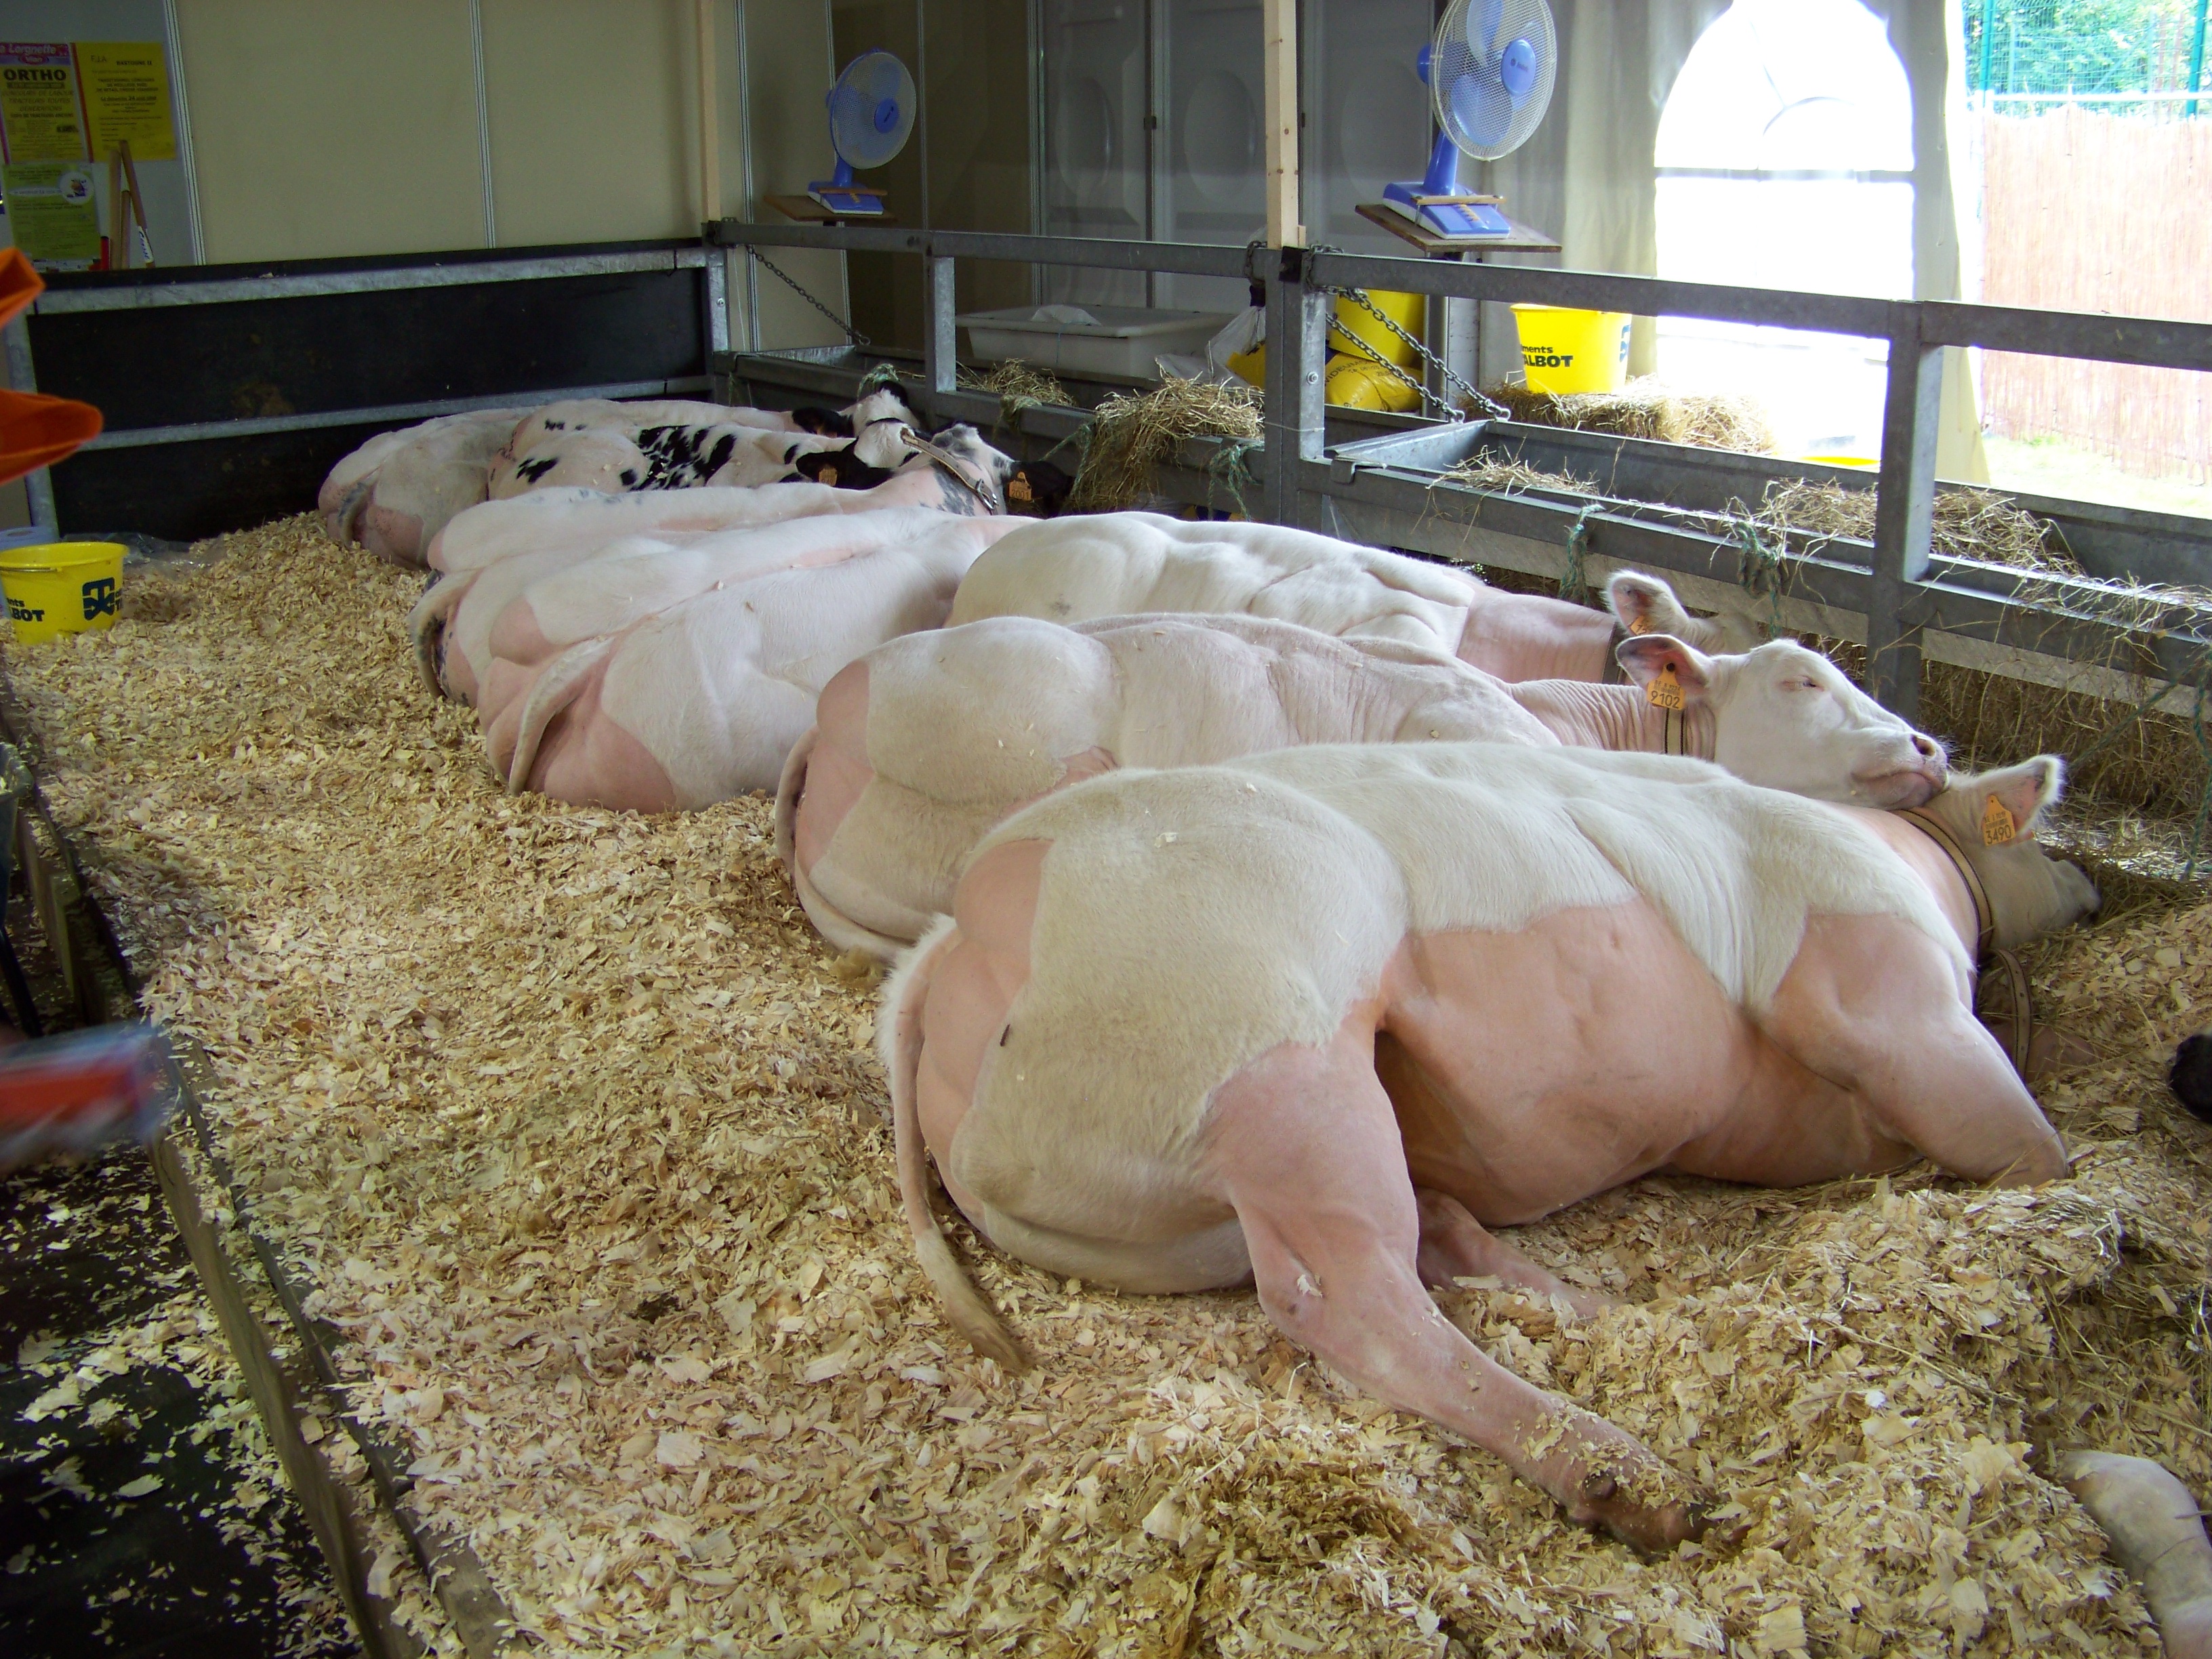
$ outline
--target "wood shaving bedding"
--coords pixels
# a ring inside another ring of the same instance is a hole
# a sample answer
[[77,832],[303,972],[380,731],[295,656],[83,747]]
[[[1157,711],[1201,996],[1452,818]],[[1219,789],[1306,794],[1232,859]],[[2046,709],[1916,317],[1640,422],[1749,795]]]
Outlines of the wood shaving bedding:
[[[2085,1158],[2075,1181],[2037,1193],[1990,1193],[1918,1177],[1783,1194],[1653,1179],[1515,1234],[1533,1256],[1627,1304],[1588,1323],[1471,1280],[1441,1301],[1499,1361],[1607,1416],[1735,1501],[1742,1546],[1647,1562],[1577,1528],[1495,1461],[1338,1384],[1276,1334],[1249,1293],[1146,1299],[1057,1280],[966,1243],[981,1284],[1021,1328],[1040,1364],[1013,1380],[969,1353],[940,1318],[898,1212],[867,973],[811,936],[773,858],[766,802],[651,818],[503,795],[483,766],[472,715],[420,692],[400,623],[421,580],[329,543],[307,516],[234,538],[182,603],[9,661],[54,807],[93,849],[155,1014],[205,1044],[222,1083],[210,1109],[267,1230],[349,1341],[357,1404],[413,1438],[417,1509],[467,1536],[527,1630],[553,1652],[1283,1654],[2157,1652],[2157,1638],[2086,1516],[2044,1474],[2053,1447],[2085,1443],[2160,1456],[2201,1491],[2212,1481],[2201,1339],[2207,1186],[2196,1127],[2159,1103],[2151,1064],[2189,1017],[2099,991],[2081,1002],[2109,1057],[2052,1095]],[[2046,1006],[2076,999],[2074,963],[2172,949],[2179,999],[2212,1000],[2212,909],[2158,915],[2046,947],[2037,965]]]

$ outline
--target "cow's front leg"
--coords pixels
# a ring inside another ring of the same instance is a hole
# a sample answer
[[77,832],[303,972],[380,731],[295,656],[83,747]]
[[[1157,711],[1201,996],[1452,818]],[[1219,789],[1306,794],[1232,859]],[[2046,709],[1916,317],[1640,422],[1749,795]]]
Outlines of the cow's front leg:
[[1437,1189],[1415,1188],[1420,1235],[1416,1264],[1423,1284],[1443,1289],[1459,1278],[1495,1277],[1507,1288],[1532,1294],[1540,1298],[1562,1300],[1579,1317],[1592,1317],[1613,1304],[1608,1298],[1571,1286],[1482,1227],[1459,1200]]
[[[2062,1178],[2069,1168],[2064,1146],[1990,1031],[1973,1017],[1955,967],[1924,933],[1894,916],[1828,915],[1809,917],[1798,951],[1763,1023],[1771,1040],[1811,1072],[1858,1096],[1874,1126],[1954,1174],[2008,1186]],[[1797,1170],[1798,1181],[1871,1171],[1850,1166]],[[1765,1180],[1756,1168],[1710,1171],[1732,1179]]]
[[1417,1265],[1421,1222],[1395,1115],[1372,1067],[1373,1009],[1357,1009],[1326,1048],[1283,1044],[1249,1065],[1217,1091],[1207,1128],[1211,1162],[1243,1226],[1262,1305],[1280,1328],[1352,1382],[1395,1407],[1416,1413],[1498,1455],[1583,1523],[1601,1527],[1640,1549],[1658,1551],[1705,1533],[1707,1509],[1656,1455],[1625,1431],[1501,1369],[1442,1316],[1422,1285]]

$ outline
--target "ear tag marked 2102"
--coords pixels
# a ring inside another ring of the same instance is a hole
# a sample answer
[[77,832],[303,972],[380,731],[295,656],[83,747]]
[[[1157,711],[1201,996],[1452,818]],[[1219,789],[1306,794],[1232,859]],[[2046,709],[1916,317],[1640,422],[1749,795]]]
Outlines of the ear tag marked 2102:
[[1981,821],[1981,836],[1984,846],[1995,846],[2008,843],[2014,838],[2017,828],[2014,816],[1993,793],[1988,797]]
[[1662,666],[1657,677],[1646,686],[1647,700],[1651,706],[1671,711],[1679,711],[1683,708],[1685,700],[1674,663],[1670,662]]

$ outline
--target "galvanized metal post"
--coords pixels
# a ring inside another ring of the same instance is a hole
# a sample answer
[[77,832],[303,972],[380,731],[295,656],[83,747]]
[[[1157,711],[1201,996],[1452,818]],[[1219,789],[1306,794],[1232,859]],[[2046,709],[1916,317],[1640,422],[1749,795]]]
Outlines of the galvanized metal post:
[[1868,619],[1868,689],[1878,702],[1910,720],[1918,718],[1921,656],[1917,638],[1908,635],[1902,617],[1907,584],[1925,579],[1929,564],[1936,441],[1941,413],[1943,347],[1923,342],[1919,307],[1902,302],[1894,308],[1889,352]]
[[1301,462],[1321,459],[1324,447],[1325,391],[1323,366],[1332,295],[1306,283],[1306,252],[1302,249],[1281,249],[1279,270],[1268,287],[1267,361],[1263,422],[1265,452],[1263,511],[1269,521],[1297,527],[1300,523],[1298,483]]
[[953,392],[957,383],[954,261],[949,258],[927,257],[925,361],[929,389],[935,395]]
[[[2189,80],[2188,90],[2193,94],[2202,89],[2208,18],[2208,0],[2197,0],[2192,31],[2188,75]],[[2184,106],[2187,117],[2194,118],[2198,112],[2198,100],[2193,96]]]
[[[26,318],[19,314],[0,334],[4,337],[7,384],[11,390],[34,393],[37,386]],[[58,532],[58,517],[50,471],[42,466],[24,477],[29,516],[33,526]]]

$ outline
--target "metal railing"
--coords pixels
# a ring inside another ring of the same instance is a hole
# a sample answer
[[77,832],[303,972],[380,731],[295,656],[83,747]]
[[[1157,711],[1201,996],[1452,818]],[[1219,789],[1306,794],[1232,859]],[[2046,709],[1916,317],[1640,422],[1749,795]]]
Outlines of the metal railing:
[[[1182,245],[886,228],[758,224],[725,219],[702,228],[710,246],[804,247],[915,254],[924,261],[928,309],[924,354],[926,390],[941,397],[955,389],[952,265],[959,258],[1244,278],[1263,291],[1267,312],[1261,514],[1276,522],[1327,529],[1348,481],[1331,478],[1324,434],[1325,354],[1333,289],[1390,289],[1475,301],[1521,301],[1654,316],[1692,318],[1882,339],[1889,349],[1872,557],[1866,569],[1836,567],[1850,609],[1864,616],[1870,690],[1908,717],[1917,713],[1921,633],[1932,629],[2019,643],[2035,633],[2006,611],[2050,608],[1961,587],[1933,566],[1931,538],[1943,347],[1968,347],[2212,373],[2212,324],[2034,310],[1950,301],[1883,300],[1578,271],[1293,249]],[[2160,635],[2147,648],[2175,679],[2206,641]],[[2076,617],[2057,631],[2062,655],[2086,654]],[[1668,549],[1644,536],[1638,557],[1668,565]],[[2092,622],[2087,633],[2109,637],[2116,624]],[[1711,538],[1693,556],[1711,565]]]

